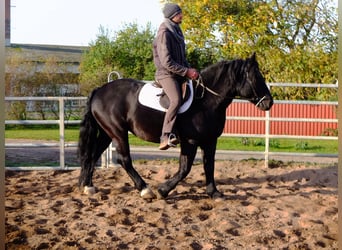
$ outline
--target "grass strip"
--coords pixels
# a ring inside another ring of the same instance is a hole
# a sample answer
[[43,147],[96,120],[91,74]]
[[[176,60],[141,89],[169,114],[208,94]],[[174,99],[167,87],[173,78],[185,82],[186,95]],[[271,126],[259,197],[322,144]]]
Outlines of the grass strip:
[[[338,140],[306,140],[298,138],[300,139],[270,139],[270,152],[285,152],[308,153],[333,154],[337,154],[338,150]],[[53,127],[51,128],[10,128],[5,130],[5,138],[9,139],[47,140],[58,141],[59,139],[59,129]],[[265,141],[263,138],[231,137],[221,136],[218,141],[217,148],[219,150],[257,151],[265,151]],[[78,142],[79,131],[78,127],[65,128],[65,142]],[[130,134],[129,138],[131,146],[148,146],[157,147],[158,144],[146,142]]]

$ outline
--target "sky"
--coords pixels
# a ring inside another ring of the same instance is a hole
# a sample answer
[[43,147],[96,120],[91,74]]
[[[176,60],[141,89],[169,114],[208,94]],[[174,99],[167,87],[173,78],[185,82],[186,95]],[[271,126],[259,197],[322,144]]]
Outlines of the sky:
[[11,0],[11,43],[40,44],[66,45],[87,46],[90,42],[95,41],[98,34],[100,26],[102,26],[109,31],[111,36],[116,31],[122,30],[125,24],[136,23],[140,26],[145,27],[149,22],[155,30],[163,20],[162,7],[159,0],[60,0]]

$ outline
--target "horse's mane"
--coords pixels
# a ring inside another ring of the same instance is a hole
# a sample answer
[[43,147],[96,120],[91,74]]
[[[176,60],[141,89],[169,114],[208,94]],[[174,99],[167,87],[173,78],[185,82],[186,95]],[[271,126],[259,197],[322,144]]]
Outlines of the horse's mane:
[[238,59],[234,59],[236,60],[223,60],[211,65],[205,68],[201,71],[201,75],[205,78],[204,81],[208,82],[208,84],[213,84],[221,82],[222,78],[226,78],[228,77],[230,81],[235,81],[236,76],[244,71],[246,67],[246,60]]

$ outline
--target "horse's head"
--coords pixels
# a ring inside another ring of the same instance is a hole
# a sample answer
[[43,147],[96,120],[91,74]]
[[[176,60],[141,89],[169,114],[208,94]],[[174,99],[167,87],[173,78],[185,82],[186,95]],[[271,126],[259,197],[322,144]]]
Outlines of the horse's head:
[[273,103],[273,99],[269,90],[265,82],[265,80],[259,69],[258,63],[255,57],[255,52],[251,57],[246,59],[244,67],[242,67],[242,77],[238,95],[242,98],[246,99],[253,103],[258,108],[264,111],[268,110],[272,107]]

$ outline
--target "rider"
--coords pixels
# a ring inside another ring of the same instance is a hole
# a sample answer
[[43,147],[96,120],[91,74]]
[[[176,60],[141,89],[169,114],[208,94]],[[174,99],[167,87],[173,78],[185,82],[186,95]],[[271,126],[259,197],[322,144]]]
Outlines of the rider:
[[156,38],[153,43],[153,52],[154,62],[157,69],[155,75],[156,80],[162,87],[167,96],[169,97],[170,105],[165,115],[162,131],[161,140],[159,148],[161,150],[165,150],[178,143],[178,140],[174,133],[173,128],[177,115],[178,109],[180,108],[182,96],[181,95],[181,84],[185,82],[186,78],[197,79],[199,74],[196,69],[190,67],[186,59],[185,53],[185,45],[183,33],[179,25],[181,24],[183,16],[181,8],[177,4],[171,3],[166,3],[164,7],[163,12],[165,18],[158,30]]

